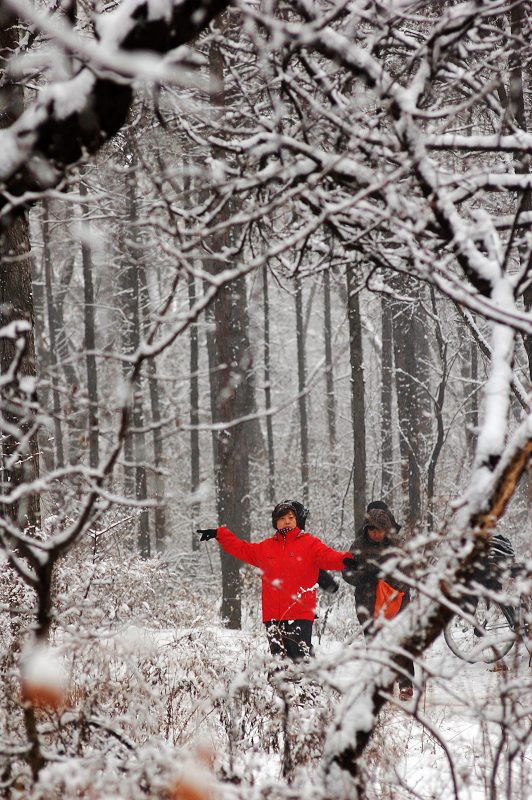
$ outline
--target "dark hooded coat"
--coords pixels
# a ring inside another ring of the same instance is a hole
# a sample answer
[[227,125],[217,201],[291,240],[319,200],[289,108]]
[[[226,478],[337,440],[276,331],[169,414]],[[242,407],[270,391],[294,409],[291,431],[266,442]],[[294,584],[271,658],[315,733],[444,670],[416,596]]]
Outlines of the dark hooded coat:
[[[382,574],[382,567],[389,558],[397,553],[404,541],[400,533],[400,528],[392,513],[384,503],[379,502],[369,505],[365,523],[359,530],[351,547],[356,565],[354,569],[349,569],[342,572],[343,579],[355,588],[355,603],[359,622],[367,632],[371,627],[370,623],[373,619],[376,595],[377,581],[382,577],[396,590],[404,593],[402,608],[406,606],[409,601],[409,591],[407,585]],[[374,542],[369,538],[368,529],[377,524],[386,530],[386,536],[382,542]]]

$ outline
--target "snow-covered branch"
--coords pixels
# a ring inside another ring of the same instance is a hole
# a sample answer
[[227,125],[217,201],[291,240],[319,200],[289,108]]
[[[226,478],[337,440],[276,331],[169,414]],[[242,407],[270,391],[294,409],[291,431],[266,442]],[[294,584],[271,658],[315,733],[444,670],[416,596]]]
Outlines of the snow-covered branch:
[[[134,95],[130,82],[117,72],[120,52],[140,54],[147,52],[163,54],[191,41],[218,14],[228,5],[228,0],[206,0],[198,4],[195,0],[152,2],[148,0],[129,0],[113,12],[102,16],[96,26],[101,31],[99,43],[86,52],[86,45],[79,41],[80,54],[92,62],[70,80],[45,87],[35,102],[8,128],[0,131],[0,206],[4,212],[35,199],[35,194],[57,185],[62,178],[66,167],[79,161],[85,153],[94,153],[123,126]],[[25,11],[33,24],[38,24],[39,19],[33,7],[16,0],[9,0],[13,12],[24,18]],[[58,31],[59,42],[72,48],[77,41],[73,34],[61,27]],[[130,58],[127,65],[130,71],[132,62]]]

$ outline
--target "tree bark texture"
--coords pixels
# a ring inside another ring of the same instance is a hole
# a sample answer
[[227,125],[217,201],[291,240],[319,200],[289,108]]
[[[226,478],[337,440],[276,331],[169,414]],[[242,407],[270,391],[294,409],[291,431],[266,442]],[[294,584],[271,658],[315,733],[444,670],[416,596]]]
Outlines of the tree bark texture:
[[[271,385],[270,320],[269,290],[268,279],[268,268],[266,264],[263,268],[263,300],[264,322],[264,383],[265,405],[266,412],[270,411],[272,406],[271,397]],[[268,460],[268,494],[270,502],[273,505],[275,501],[275,455],[273,431],[273,422],[272,415],[268,413],[266,415],[267,440]]]
[[331,475],[334,493],[338,494],[338,488],[336,454],[337,437],[336,428],[336,409],[334,385],[334,372],[332,350],[332,339],[333,335],[331,317],[331,299],[330,276],[329,269],[323,273],[323,300],[324,322],[323,332],[324,338],[325,364],[326,400],[327,426],[331,467]]
[[303,316],[303,290],[300,277],[296,274],[295,281],[296,338],[297,346],[298,383],[299,401],[298,399],[301,458],[301,483],[303,502],[306,506],[309,501],[309,440],[307,407],[306,366],[305,338]]
[[[211,410],[214,423],[230,423],[252,412],[254,407],[253,394],[250,390],[251,353],[247,304],[246,280],[243,276],[220,290],[211,305],[214,335],[211,331],[208,345],[211,388]],[[250,494],[249,435],[246,424],[238,423],[225,428],[221,426],[214,433],[213,439],[218,521],[233,530],[244,539],[250,539]],[[241,628],[241,587],[239,562],[221,550],[223,595],[221,613],[229,628]],[[213,40],[209,50],[210,75],[213,81],[212,100],[214,114],[222,118],[225,109],[224,63],[218,44]],[[231,233],[217,235],[214,251],[231,245]],[[206,266],[214,275],[226,266],[209,258]],[[227,203],[220,213],[220,221],[227,219],[230,212]],[[219,154],[214,146],[213,157]]]
[[[163,553],[166,543],[166,511],[164,465],[164,447],[161,426],[161,407],[156,358],[152,357],[147,361],[148,383],[151,411],[151,417],[153,430],[154,494],[156,502],[154,513],[154,534],[156,552]],[[150,329],[149,310],[150,304],[145,265],[139,264],[138,276],[139,283],[140,312],[142,319],[142,326],[146,338]]]
[[393,333],[392,305],[389,297],[383,296],[381,300],[382,340],[381,404],[381,475],[382,497],[389,502],[390,507],[394,508],[393,497],[394,475],[393,448]]
[[[520,45],[525,27],[525,3],[516,3],[511,5],[510,13],[512,34],[515,38],[515,47],[510,64],[510,80],[509,93],[510,109],[516,123],[523,131],[527,131],[530,127],[527,120],[523,81],[523,66],[520,51]],[[517,162],[516,172],[522,174],[528,174],[530,170],[530,157],[525,158],[519,154],[514,154]],[[525,213],[532,210],[532,193],[529,187],[523,196],[519,208],[520,213]],[[527,335],[523,338],[528,359],[530,381],[532,381],[532,336]],[[532,310],[532,281],[524,290],[524,306],[527,311]],[[529,256],[527,268],[527,275],[532,278],[532,261]]]
[[[427,367],[429,357],[428,353],[425,330],[417,315],[417,303],[395,301],[393,308],[394,315],[393,336],[397,402],[399,421],[402,485],[407,493],[408,501],[405,517],[406,530],[413,530],[421,521],[423,509],[423,467],[429,443],[432,437],[431,422],[430,395],[423,387],[430,385]],[[412,294],[412,284],[406,285],[402,278],[397,278],[396,285],[403,294]]]
[[[2,491],[7,494],[13,489],[25,482],[35,480],[39,474],[39,449],[34,414],[37,399],[35,393],[24,390],[20,387],[19,376],[36,377],[32,272],[28,220],[26,215],[19,215],[0,231],[0,329],[18,320],[22,320],[29,324],[29,329],[23,335],[24,341],[23,346],[20,338],[1,336],[0,341],[0,372],[5,376],[16,356],[21,358],[16,377],[3,389],[1,413],[7,424],[16,426],[21,434],[16,436],[2,429]],[[0,128],[7,128],[21,115],[24,103],[23,89],[20,85],[10,84],[6,69],[7,61],[18,45],[18,30],[12,17],[0,8],[0,74],[3,83],[2,92],[3,106],[0,113]],[[21,527],[40,525],[40,496],[35,493],[12,504],[5,505],[2,511]],[[17,356],[16,338],[21,341],[22,353]]]
[[58,387],[59,373],[57,341],[57,328],[55,322],[51,246],[51,238],[48,203],[45,199],[43,206],[42,228],[43,242],[43,255],[45,278],[47,317],[50,351],[49,359],[50,363],[53,403],[54,435],[54,466],[63,467],[65,462],[64,456],[63,433],[61,419],[61,402]]
[[82,177],[79,184],[80,194],[84,199],[81,205],[81,212],[85,227],[81,242],[84,291],[85,354],[87,378],[88,413],[87,424],[88,429],[89,463],[92,468],[97,469],[99,460],[98,378],[95,348],[96,348],[96,313],[93,277],[93,265],[91,249],[87,237],[89,231],[88,220],[87,188]]
[[[121,309],[123,313],[123,334],[126,354],[131,355],[137,350],[140,343],[141,320],[140,315],[140,295],[139,274],[140,244],[138,240],[137,227],[138,222],[136,192],[135,166],[133,162],[127,175],[126,194],[128,228],[127,233],[127,241],[124,254],[125,262],[122,273]],[[133,457],[134,466],[126,465],[128,483],[133,482],[135,499],[141,503],[147,499],[147,483],[146,466],[147,460],[145,434],[143,430],[144,424],[143,391],[141,376],[137,375],[134,385],[132,417],[132,431],[125,459]],[[144,558],[150,558],[151,552],[149,521],[149,513],[147,508],[141,508],[138,521],[138,544],[140,555]],[[129,375],[129,367],[125,371]]]
[[348,267],[346,274],[349,330],[350,342],[351,394],[351,402],[353,433],[353,462],[354,526],[356,531],[362,526],[366,510],[366,456],[365,393],[362,327],[360,311],[359,288],[356,283],[356,273],[354,269]]

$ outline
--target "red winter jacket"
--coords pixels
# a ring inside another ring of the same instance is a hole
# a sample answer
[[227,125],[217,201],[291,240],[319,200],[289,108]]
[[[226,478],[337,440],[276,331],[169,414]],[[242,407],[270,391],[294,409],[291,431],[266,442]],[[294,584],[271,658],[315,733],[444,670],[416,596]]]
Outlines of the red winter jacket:
[[225,527],[218,527],[217,532],[217,541],[226,552],[245,562],[257,567],[262,571],[262,609],[263,621],[304,619],[311,620],[315,619],[316,591],[319,569],[344,570],[343,558],[351,557],[351,552],[341,552],[333,550],[316,537],[297,528],[287,532],[286,537],[279,533],[258,543],[251,543],[241,540]]

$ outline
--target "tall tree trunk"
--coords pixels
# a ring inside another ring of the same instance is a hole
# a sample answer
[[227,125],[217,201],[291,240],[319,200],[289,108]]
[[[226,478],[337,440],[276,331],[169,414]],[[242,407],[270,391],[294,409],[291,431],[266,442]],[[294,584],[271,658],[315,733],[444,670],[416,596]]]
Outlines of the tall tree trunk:
[[299,398],[298,402],[300,429],[301,467],[301,480],[303,503],[308,505],[309,497],[309,446],[306,386],[306,362],[303,305],[303,291],[300,277],[296,274],[295,281],[295,294],[296,328],[298,374],[298,386]]
[[382,495],[393,509],[394,504],[392,495],[394,483],[392,410],[393,406],[393,329],[392,308],[389,298],[382,296],[381,301],[382,337],[382,364],[381,387],[381,451],[382,455],[381,472]]
[[[190,487],[193,497],[198,490],[200,481],[200,460],[199,431],[197,427],[199,423],[199,352],[198,327],[196,322],[192,322],[189,328],[190,358],[190,422],[191,426],[190,439]],[[196,530],[200,509],[200,505],[195,499],[191,506],[192,520],[192,550],[199,550],[199,539]],[[194,275],[188,275],[188,291],[189,309],[192,310],[196,301],[196,280]]]
[[330,273],[327,269],[323,274],[323,288],[324,322],[323,332],[324,336],[326,392],[326,406],[327,424],[331,469],[331,475],[334,495],[338,496],[338,488],[336,454],[337,437],[336,426],[336,410],[334,386],[334,376],[332,352],[332,339],[331,304]]
[[366,440],[365,417],[365,394],[362,331],[359,300],[359,292],[356,283],[356,270],[348,268],[346,274],[349,330],[350,340],[351,390],[351,399],[353,434],[353,483],[354,501],[353,506],[355,531],[363,524],[366,508]]
[[64,316],[64,304],[74,271],[75,261],[73,257],[69,257],[64,264],[59,275],[59,284],[55,288],[52,311],[52,320],[56,333],[57,360],[62,369],[69,388],[68,399],[64,397],[64,414],[68,436],[68,461],[71,465],[80,463],[80,440],[81,430],[78,424],[80,416],[79,403],[78,397],[80,382],[76,369],[72,362],[72,354],[69,347]]
[[407,492],[408,502],[406,513],[406,525],[410,531],[421,517],[421,476],[418,458],[416,428],[417,408],[417,399],[414,383],[416,372],[416,364],[412,307],[404,304],[401,312],[395,314],[394,325],[394,352],[396,371],[396,386],[399,423],[399,433],[403,495]]
[[[166,543],[166,514],[164,464],[164,448],[162,432],[160,427],[161,419],[159,383],[157,376],[157,368],[156,359],[153,357],[148,360],[147,365],[153,434],[154,472],[154,494],[156,502],[154,513],[154,532],[156,552],[160,553],[164,551]],[[144,334],[147,335],[150,327],[149,312],[149,294],[145,267],[141,264],[138,271],[140,307]]]
[[89,463],[92,468],[97,469],[99,462],[98,377],[95,349],[96,345],[95,320],[95,301],[93,279],[93,266],[91,249],[88,240],[89,227],[88,218],[89,208],[86,201],[87,193],[87,188],[82,176],[79,183],[80,194],[83,199],[80,207],[83,222],[83,233],[81,242],[84,289],[85,359],[87,376],[88,416],[87,424],[88,428]]
[[[127,213],[127,241],[124,252],[125,260],[121,281],[122,307],[125,319],[123,327],[123,340],[125,352],[130,355],[136,351],[140,343],[141,322],[140,317],[139,244],[137,227],[138,223],[135,171],[136,163],[132,162],[127,177],[126,191]],[[132,489],[136,500],[141,503],[147,499],[146,452],[145,434],[143,430],[144,422],[142,382],[140,375],[135,380],[132,417],[132,436],[127,438],[125,457],[129,462],[124,469],[128,491]],[[140,555],[144,558],[150,558],[151,552],[149,522],[149,513],[147,508],[141,508],[138,521],[138,544]]]
[[[394,322],[393,329],[394,357],[396,372],[396,388],[399,423],[402,481],[408,496],[408,507],[406,511],[406,529],[411,531],[421,523],[423,510],[422,466],[425,462],[429,442],[432,438],[431,421],[430,395],[423,387],[428,386],[429,376],[427,370],[428,357],[426,337],[422,323],[416,316],[416,306],[412,303],[396,302],[394,306]],[[402,285],[402,279],[396,279],[396,285],[403,294],[407,293],[407,287]],[[413,291],[411,281],[408,287],[410,295]]]
[[[523,67],[519,43],[522,41],[526,25],[524,2],[519,2],[511,5],[510,13],[512,35],[514,36],[515,48],[510,61],[510,89],[509,94],[512,113],[517,124],[523,131],[527,131],[530,127],[527,120],[523,84]],[[530,158],[521,154],[514,154],[517,162],[516,172],[527,175],[530,171]],[[524,335],[524,344],[528,359],[529,373],[532,382],[532,335]],[[532,210],[532,192],[529,187],[525,192],[520,205],[520,209],[523,214]],[[524,292],[524,307],[529,313],[532,309],[532,280]],[[532,470],[528,470],[528,501],[532,507]],[[532,261],[529,257],[528,266],[528,278],[532,278]],[[526,256],[523,251],[520,257]]]
[[439,457],[444,443],[445,435],[443,414],[446,388],[448,379],[448,346],[440,325],[434,288],[430,286],[430,297],[435,325],[434,329],[440,364],[441,376],[436,395],[433,401],[434,415],[436,422],[436,435],[433,448],[428,462],[427,477],[427,527],[429,531],[437,529],[438,525],[435,500],[436,472]]
[[475,453],[479,420],[478,391],[474,391],[478,380],[478,346],[476,342],[471,339],[469,332],[466,331],[468,339],[466,339],[467,344],[466,349],[469,358],[464,360],[462,371],[462,375],[466,380],[464,394],[468,400],[465,415],[465,428],[466,446],[471,464]]
[[268,459],[268,496],[271,504],[275,503],[275,457],[273,431],[273,421],[272,416],[269,412],[272,406],[271,401],[271,379],[270,326],[269,292],[268,279],[268,266],[265,264],[263,268],[263,298],[264,320],[264,383],[266,418]]
[[44,280],[45,286],[48,328],[49,334],[50,352],[49,356],[50,360],[53,404],[54,434],[54,467],[63,467],[65,462],[61,418],[61,402],[58,387],[59,373],[57,339],[56,319],[54,312],[54,300],[50,232],[48,203],[46,199],[43,203],[42,230],[43,242]]
[[[18,372],[18,376],[36,377],[34,333],[34,315],[32,285],[32,264],[30,252],[29,226],[26,214],[20,211],[0,233],[0,329],[17,320],[23,320],[31,326],[23,335],[24,343]],[[21,435],[14,435],[11,431],[3,430],[1,491],[6,494],[25,482],[37,479],[39,474],[39,450],[33,408],[36,398],[34,392],[26,393],[16,381],[2,390],[2,413],[7,425],[17,427]],[[0,8],[0,74],[3,79],[2,95],[3,109],[0,115],[0,127],[5,128],[12,124],[22,113],[24,101],[23,90],[20,85],[10,84],[5,73],[7,61],[18,45],[18,29],[12,16]],[[22,528],[40,525],[40,498],[35,494],[3,507],[3,512]],[[16,339],[5,337],[0,337],[0,370],[2,375],[6,375],[17,352]]]
[[[211,390],[211,409],[214,423],[230,423],[250,413],[253,409],[253,396],[249,383],[252,379],[246,285],[245,277],[241,277],[219,291],[211,307],[215,330],[208,342]],[[217,431],[213,437],[214,457],[218,519],[245,539],[250,538],[250,485],[249,452],[250,436],[245,424],[240,423]],[[223,594],[221,614],[229,628],[241,628],[241,587],[239,562],[221,550]],[[218,42],[212,41],[209,51],[210,72],[213,85],[211,96],[215,114],[222,118],[225,108],[224,65]],[[218,235],[212,243],[212,252],[219,252],[225,247],[231,247],[231,233]],[[207,261],[207,268],[215,274],[225,267],[214,258]],[[227,205],[218,218],[220,222],[227,219],[230,211]],[[222,158],[223,154],[213,147],[213,157]],[[222,30],[225,23],[219,19]]]
[[[510,109],[513,117],[518,126],[524,131],[529,130],[526,116],[525,97],[523,89],[523,66],[521,57],[520,46],[525,30],[525,3],[513,3],[510,10],[512,33],[515,43],[515,47],[510,60],[510,80],[509,95]],[[514,156],[517,164],[516,171],[522,174],[528,174],[530,169],[528,156],[523,157],[523,153],[515,153]],[[521,212],[532,211],[532,193],[528,187],[523,196],[520,206]],[[528,358],[528,369],[532,381],[532,335],[524,336],[526,350]],[[532,308],[532,282],[525,290],[524,297],[525,309],[529,312]],[[532,272],[532,265],[529,260],[529,272]]]

